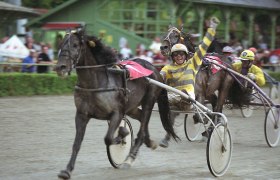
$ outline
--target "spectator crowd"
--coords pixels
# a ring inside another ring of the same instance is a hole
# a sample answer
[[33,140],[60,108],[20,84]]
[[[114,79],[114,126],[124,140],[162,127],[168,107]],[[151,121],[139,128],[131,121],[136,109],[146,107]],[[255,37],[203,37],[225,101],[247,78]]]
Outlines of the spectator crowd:
[[[18,59],[13,62],[21,62],[23,66],[19,69],[14,71],[18,71],[26,73],[36,73],[34,72],[41,73],[48,73],[50,70],[53,63],[54,57],[54,51],[52,48],[50,43],[42,43],[44,42],[39,43],[35,43],[34,39],[30,36],[28,34],[25,38],[24,46],[27,48],[29,52],[28,56],[22,59]],[[14,61],[9,61],[9,59],[15,59],[13,58],[7,58],[5,59],[2,57],[1,61],[5,61],[12,62]],[[3,38],[1,43],[5,43],[9,38],[5,37],[6,38]],[[4,71],[10,71],[11,69],[7,67],[2,70]]]
[[[266,39],[262,36],[259,36],[256,41],[255,46],[250,48],[246,40],[238,40],[235,36],[231,34],[230,40],[224,48],[223,50],[224,60],[229,63],[237,62],[237,58],[244,49],[248,49],[252,50],[255,54],[255,59],[254,63],[258,66],[263,68],[269,70],[275,71],[276,67],[280,64],[280,49],[272,51],[269,50],[267,45],[263,39]],[[51,69],[54,59],[54,50],[50,43],[36,43],[32,37],[32,35],[27,34],[25,38],[24,44],[29,51],[29,55],[19,61],[23,63],[23,64],[20,70],[21,72],[34,73],[48,73]],[[119,54],[119,59],[127,59],[135,57],[143,59],[155,65],[162,66],[169,63],[170,61],[169,57],[165,57],[160,53],[161,40],[159,37],[155,37],[150,45],[147,47],[143,44],[139,43],[134,51],[130,48],[129,43],[125,37],[121,37],[119,40],[119,51],[115,51]],[[2,44],[10,38],[6,37],[2,39]],[[200,42],[196,42],[197,46]]]

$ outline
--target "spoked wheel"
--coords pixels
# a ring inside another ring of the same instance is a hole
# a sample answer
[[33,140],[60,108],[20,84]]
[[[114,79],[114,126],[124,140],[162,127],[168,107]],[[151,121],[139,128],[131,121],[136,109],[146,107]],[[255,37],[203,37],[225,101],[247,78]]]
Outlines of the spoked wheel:
[[249,105],[245,105],[247,106],[241,107],[241,113],[244,118],[247,118],[252,116],[253,112],[253,106]]
[[195,141],[202,132],[202,131],[204,128],[203,124],[199,122],[195,122],[194,119],[190,118],[188,120],[188,114],[185,115],[184,124],[184,128],[185,134],[187,139],[192,142],[193,141]]
[[280,124],[279,120],[280,116],[279,115],[280,111],[279,108],[270,108],[266,115],[264,127],[265,134],[265,138],[267,143],[270,147],[274,147],[278,145],[280,137]]
[[[111,164],[114,168],[119,168],[119,167],[126,159],[133,145],[133,130],[131,124],[128,119],[124,118],[121,122],[120,127],[125,127],[129,132],[129,134],[124,138],[123,138],[119,144],[115,144],[113,145],[107,146],[107,155]],[[114,138],[118,136],[119,128],[115,131]]]
[[232,141],[230,133],[228,128],[225,128],[225,126],[221,124],[218,124],[213,130],[210,135],[208,139],[207,146],[207,152],[206,150],[207,157],[207,161],[208,167],[211,173],[216,177],[217,177],[221,176],[225,174],[230,164],[232,153]]

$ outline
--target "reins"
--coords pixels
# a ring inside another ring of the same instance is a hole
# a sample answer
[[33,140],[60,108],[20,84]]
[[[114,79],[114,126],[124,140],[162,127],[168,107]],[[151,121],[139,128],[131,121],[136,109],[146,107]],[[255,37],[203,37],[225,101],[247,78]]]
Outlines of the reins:
[[108,64],[103,64],[99,65],[85,66],[77,66],[74,68],[79,69],[86,69],[95,68],[99,68],[103,67],[112,66],[116,64],[117,63],[112,63]]
[[[78,69],[87,69],[104,68],[107,74],[109,70],[108,68],[111,67],[116,64],[115,62],[113,63],[108,64],[88,65],[84,66],[80,65],[77,65],[82,57],[82,55],[83,51],[87,51],[86,50],[83,37],[80,40],[82,44],[82,45],[76,58],[71,56],[70,46],[71,48],[70,39],[72,34],[75,33],[76,33],[76,31],[74,32],[69,32],[67,33],[68,35],[67,39],[63,42],[62,47],[66,46],[66,44],[69,48],[67,49],[68,48],[61,50],[60,48],[58,55],[59,56],[66,56],[70,59],[72,63],[72,67]],[[78,86],[80,85],[75,85],[75,89],[81,91],[90,92],[94,92],[98,93],[99,92],[118,91],[122,91],[126,97],[127,93],[129,90],[127,88],[126,81],[125,79],[123,80],[124,82],[124,87],[118,87],[98,88],[85,88]],[[93,44],[92,45],[92,46],[96,46],[94,42],[88,42]],[[125,71],[123,77],[124,79],[125,78],[126,74]]]

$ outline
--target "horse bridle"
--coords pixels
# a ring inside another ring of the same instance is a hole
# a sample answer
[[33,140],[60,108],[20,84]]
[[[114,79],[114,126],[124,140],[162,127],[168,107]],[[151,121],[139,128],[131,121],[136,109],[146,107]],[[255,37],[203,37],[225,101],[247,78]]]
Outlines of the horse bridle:
[[[112,66],[116,64],[115,63],[105,64],[96,65],[86,66],[77,66],[78,63],[81,57],[82,52],[86,50],[86,48],[82,47],[81,47],[77,58],[71,56],[70,50],[69,49],[71,48],[64,48],[62,51],[60,48],[58,56],[67,56],[70,60],[71,58],[73,68],[80,69],[99,68],[104,68],[105,66],[106,70],[108,66]],[[114,87],[108,88],[99,88],[93,89],[83,88],[77,85],[75,85],[75,89],[90,92],[97,92],[116,91],[123,91],[126,96],[128,90],[127,89],[125,85],[125,88]],[[68,37],[63,43],[60,47],[64,47],[68,42],[68,47],[71,47],[70,40],[71,35],[77,33],[76,31],[72,32],[69,32],[67,33]],[[83,37],[82,36],[81,43],[84,43]],[[67,52],[65,53],[61,54],[63,53],[61,52]]]
[[[71,69],[76,68],[78,67],[76,66],[78,63],[81,57],[82,52],[84,48],[83,47],[82,45],[79,51],[78,56],[79,57],[72,57],[71,54],[70,48],[71,46],[70,39],[73,34],[77,34],[77,32],[75,31],[69,31],[71,32],[67,32],[66,35],[68,35],[67,39],[65,40],[61,46],[62,47],[63,47],[67,44],[66,43],[68,44],[68,48],[64,48],[62,49],[60,48],[58,53],[58,57],[62,56],[66,56],[67,57],[71,60],[72,64]],[[83,36],[81,42],[82,43],[84,43]]]
[[174,44],[173,45],[170,39],[170,36],[173,31],[175,31],[180,35],[179,40],[179,42],[182,42],[180,43],[184,42],[184,38],[181,34],[181,31],[179,30],[175,27],[171,27],[170,29],[169,27],[168,33],[164,40],[162,41],[168,41],[172,47]]

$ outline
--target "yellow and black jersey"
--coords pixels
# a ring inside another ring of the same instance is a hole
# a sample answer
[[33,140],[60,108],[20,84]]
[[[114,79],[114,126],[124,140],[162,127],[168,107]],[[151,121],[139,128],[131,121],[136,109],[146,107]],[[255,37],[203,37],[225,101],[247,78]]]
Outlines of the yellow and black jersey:
[[208,48],[212,42],[214,38],[215,34],[215,29],[211,28],[208,28],[207,31],[206,35],[204,36],[203,41],[199,46],[197,52],[195,52],[194,56],[180,65],[179,65],[174,62],[171,64],[164,66],[160,72],[165,80],[166,84],[179,90],[185,90],[189,93],[193,94],[195,93],[194,88],[195,81],[195,77],[198,71],[201,64],[202,64],[202,60],[206,53]]

